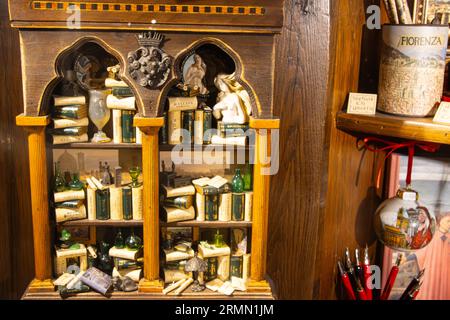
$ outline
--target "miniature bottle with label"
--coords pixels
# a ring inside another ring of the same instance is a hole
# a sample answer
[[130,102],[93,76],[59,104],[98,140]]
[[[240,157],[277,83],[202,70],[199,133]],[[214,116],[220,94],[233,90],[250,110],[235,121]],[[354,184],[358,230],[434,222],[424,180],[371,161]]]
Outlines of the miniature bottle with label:
[[235,174],[232,180],[232,191],[235,193],[242,193],[244,190],[244,181],[241,175],[241,173],[240,169],[236,169]]

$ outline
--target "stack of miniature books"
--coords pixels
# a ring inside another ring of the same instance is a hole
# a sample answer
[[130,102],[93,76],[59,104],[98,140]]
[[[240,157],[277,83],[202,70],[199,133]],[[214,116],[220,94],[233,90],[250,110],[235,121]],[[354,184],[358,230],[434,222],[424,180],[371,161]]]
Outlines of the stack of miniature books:
[[163,205],[161,211],[161,221],[168,223],[192,220],[196,219],[195,218],[195,210],[193,204],[193,197],[195,194],[195,187],[191,184],[184,186],[175,188],[170,186],[162,185],[162,188],[164,192],[164,196]]
[[86,104],[86,98],[83,96],[68,97],[62,96],[54,96],[54,108],[52,113],[52,117],[54,126],[51,130],[51,134],[53,139],[53,144],[62,144],[78,142],[88,142],[88,133],[87,133],[89,122],[88,117],[88,112]]
[[246,145],[249,126],[248,124],[229,124],[219,121],[218,124],[217,133],[211,137],[211,143],[221,145],[233,145],[244,146]]
[[136,104],[135,97],[130,87],[125,82],[111,78],[107,78],[105,81],[105,87],[109,89],[111,93],[107,97],[107,107],[112,110],[113,128],[113,139],[114,143],[141,143],[140,131],[135,129],[133,126],[133,120],[136,113]]
[[169,227],[162,229],[162,237],[164,258],[163,267],[164,280],[166,284],[176,283],[180,281],[184,281],[193,277],[192,272],[186,272],[185,267],[188,260],[194,257],[194,251],[191,246],[192,242],[192,228]]

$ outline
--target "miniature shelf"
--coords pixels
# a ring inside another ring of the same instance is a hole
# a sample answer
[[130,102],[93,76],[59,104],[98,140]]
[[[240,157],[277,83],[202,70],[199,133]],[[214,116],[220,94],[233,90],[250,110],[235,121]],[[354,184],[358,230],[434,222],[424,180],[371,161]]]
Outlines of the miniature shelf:
[[142,145],[141,144],[131,143],[122,143],[118,144],[114,143],[90,143],[86,142],[88,143],[74,143],[57,145],[53,145],[53,149],[142,149]]
[[162,227],[189,227],[210,228],[252,228],[252,222],[238,221],[231,221],[227,222],[217,221],[197,221],[188,221],[168,223],[162,222],[160,223]]
[[[118,144],[112,143],[91,143],[87,142],[85,143],[74,143],[57,145],[53,145],[53,149],[118,149],[142,149],[142,145],[134,143],[122,143]],[[254,146],[222,145],[187,145],[182,147],[184,151],[204,151],[210,149],[225,151],[242,150],[250,151],[248,150],[254,150]],[[159,150],[163,152],[172,151],[177,145],[165,145],[159,145]]]
[[339,112],[336,117],[336,125],[338,129],[348,132],[360,132],[375,135],[392,137],[413,140],[431,142],[443,144],[450,144],[450,125],[434,123],[431,118],[413,118],[389,115],[378,113],[374,116],[368,115],[358,115],[348,114],[344,112]]
[[[189,287],[182,295],[176,297],[173,293],[171,294],[165,295],[161,293],[141,293],[137,291],[129,293],[121,292],[115,292],[111,294],[111,296],[106,297],[98,293],[94,292],[81,293],[69,296],[63,300],[173,300],[174,298],[178,299],[195,300],[207,299],[210,300],[273,300],[275,298],[271,292],[241,292],[235,291],[232,296],[226,296],[222,294],[211,291],[207,289],[205,291],[197,293],[190,291]],[[61,295],[57,292],[31,292],[27,290],[21,299],[28,300],[62,300]]]
[[[254,150],[254,146],[250,146],[248,145],[244,146],[234,145],[213,145],[209,144],[211,145],[183,145],[183,150],[186,151],[202,151],[214,149],[215,150],[225,151],[244,150],[248,151],[250,150]],[[178,145],[174,145],[162,144],[160,145],[159,146],[159,150],[163,152],[171,151]]]
[[97,220],[81,219],[83,220],[78,220],[68,221],[60,223],[60,225],[65,226],[97,226],[101,227],[103,226],[108,227],[106,226],[117,227],[125,227],[142,226],[144,221],[140,220]]

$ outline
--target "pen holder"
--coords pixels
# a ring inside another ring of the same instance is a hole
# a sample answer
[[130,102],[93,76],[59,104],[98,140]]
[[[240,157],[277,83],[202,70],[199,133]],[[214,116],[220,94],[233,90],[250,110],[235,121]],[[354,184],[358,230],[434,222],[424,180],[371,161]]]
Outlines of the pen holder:
[[383,39],[381,59],[377,109],[382,112],[404,116],[425,117],[434,115],[441,100],[443,92],[446,53],[448,42],[448,26],[432,25],[384,25],[382,35]]

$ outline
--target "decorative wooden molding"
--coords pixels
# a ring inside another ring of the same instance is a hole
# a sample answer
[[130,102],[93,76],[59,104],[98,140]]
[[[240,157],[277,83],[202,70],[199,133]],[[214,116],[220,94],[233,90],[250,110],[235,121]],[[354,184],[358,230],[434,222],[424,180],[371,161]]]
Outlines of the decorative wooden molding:
[[162,292],[164,288],[164,282],[160,280],[155,280],[151,281],[147,280],[145,278],[140,280],[139,285],[139,292],[146,293],[162,293]]
[[158,117],[154,118],[146,117],[135,116],[134,118],[133,125],[136,127],[142,128],[149,127],[155,127],[159,128],[163,126],[164,124],[164,117]]
[[259,281],[255,281],[250,279],[250,280],[247,281],[247,292],[252,293],[270,293],[272,292],[271,287],[268,281],[264,280]]
[[50,124],[51,120],[49,116],[27,116],[23,114],[21,114],[16,117],[16,125],[18,126],[31,127],[36,126],[40,127],[44,126],[44,127]]
[[51,279],[43,280],[43,281],[35,279],[33,279],[28,288],[28,292],[31,293],[36,293],[53,292],[55,291],[55,287]]
[[142,290],[147,291],[155,287],[159,280],[159,236],[160,232],[159,227],[159,133],[159,129],[164,122],[164,118],[147,118],[135,117],[134,122],[142,131],[142,156],[143,190],[143,234],[145,235],[143,240],[144,248],[144,279],[147,279],[142,284]]
[[[255,154],[255,161],[253,175],[254,187],[253,198],[253,216],[251,264],[251,272],[250,279],[255,282],[259,283],[265,279],[266,272],[267,254],[268,228],[269,203],[270,185],[270,176],[263,174],[264,169],[271,164],[263,164],[261,160],[261,155],[267,155],[269,158],[271,154],[271,133],[269,129],[267,132],[260,132],[261,129],[256,129]],[[273,127],[274,123],[267,123],[267,125],[271,124]]]
[[245,16],[250,15],[265,15],[266,9],[260,6],[238,6],[216,5],[187,5],[159,4],[150,2],[143,4],[137,4],[124,2],[120,3],[74,1],[73,1],[32,1],[31,6],[32,10],[40,10],[53,11],[60,10],[65,11],[75,5],[82,12],[90,11],[97,12],[140,13],[155,13],[172,14],[176,13],[180,14],[233,15],[241,15]]
[[257,129],[279,129],[280,127],[280,119],[258,119],[251,117],[249,122],[250,128]]

